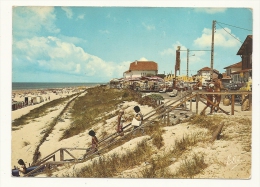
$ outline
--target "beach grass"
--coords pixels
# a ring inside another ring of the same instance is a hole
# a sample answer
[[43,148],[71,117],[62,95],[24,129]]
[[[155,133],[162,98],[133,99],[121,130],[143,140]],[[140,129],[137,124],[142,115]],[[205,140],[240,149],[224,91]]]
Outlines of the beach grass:
[[143,141],[139,143],[135,149],[131,151],[129,150],[126,154],[120,155],[116,153],[110,156],[104,157],[100,157],[91,162],[92,163],[84,167],[79,171],[74,173],[72,177],[78,177],[78,178],[82,177],[93,178],[107,178],[116,177],[114,176],[120,177],[120,173],[127,169],[137,166],[141,163],[146,161],[151,155],[152,154],[152,150],[151,146],[148,145],[146,141]]
[[111,89],[104,87],[94,87],[88,89],[85,95],[76,99],[71,111],[71,117],[72,121],[69,127],[64,130],[63,134],[60,139],[60,140],[72,137],[73,136],[85,131],[85,130],[90,129],[95,125],[100,122],[104,122],[104,121],[113,117],[117,115],[117,112],[112,111],[119,111],[119,105],[127,101],[135,101],[141,104],[154,105],[155,102],[148,98],[144,99],[140,93],[135,92],[131,90]]

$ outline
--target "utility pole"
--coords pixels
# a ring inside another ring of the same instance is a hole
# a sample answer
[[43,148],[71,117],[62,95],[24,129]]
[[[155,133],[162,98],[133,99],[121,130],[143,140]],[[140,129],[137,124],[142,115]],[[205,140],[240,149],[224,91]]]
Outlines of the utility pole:
[[212,27],[212,38],[211,53],[211,76],[210,76],[213,81],[213,71],[214,57],[214,40],[215,26],[216,22],[217,21],[213,20]]
[[189,49],[187,49],[187,78],[188,78],[189,64]]

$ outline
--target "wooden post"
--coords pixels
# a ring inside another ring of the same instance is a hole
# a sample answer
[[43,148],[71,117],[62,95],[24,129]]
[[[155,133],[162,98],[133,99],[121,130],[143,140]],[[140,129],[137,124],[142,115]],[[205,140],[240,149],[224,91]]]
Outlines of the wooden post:
[[169,110],[167,110],[167,125],[168,127],[170,123],[170,119]]
[[221,122],[218,126],[216,130],[216,132],[215,130],[212,136],[211,142],[214,142],[220,134],[224,125],[224,122]]
[[53,161],[55,161],[55,155],[53,155]]
[[252,111],[252,94],[249,94],[249,111]]
[[198,114],[198,108],[199,98],[199,94],[197,92],[196,99],[196,114]]
[[64,159],[64,153],[63,149],[60,149],[60,161],[63,161]]
[[192,113],[192,97],[190,100],[190,110]]
[[234,115],[234,106],[235,100],[235,96],[236,95],[232,94],[231,99],[231,115]]

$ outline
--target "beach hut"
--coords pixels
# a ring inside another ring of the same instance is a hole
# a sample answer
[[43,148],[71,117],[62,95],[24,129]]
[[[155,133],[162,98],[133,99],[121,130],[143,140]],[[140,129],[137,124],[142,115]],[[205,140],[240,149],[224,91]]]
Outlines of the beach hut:
[[35,97],[35,99],[33,101],[34,104],[38,104],[44,101],[43,97],[42,96],[39,96]]
[[12,104],[12,111],[16,110],[20,108],[24,107],[24,102],[22,101],[23,102],[17,101],[13,101]]
[[30,96],[26,96],[24,101],[25,103],[25,105],[30,105],[32,100],[32,97]]

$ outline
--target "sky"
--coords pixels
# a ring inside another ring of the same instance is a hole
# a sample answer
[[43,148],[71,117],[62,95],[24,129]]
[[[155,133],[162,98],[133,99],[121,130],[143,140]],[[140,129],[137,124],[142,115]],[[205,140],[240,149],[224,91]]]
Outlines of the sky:
[[189,49],[189,76],[196,74],[198,70],[204,67],[210,67],[211,59],[212,28],[213,20],[216,20],[214,39],[214,68],[223,74],[225,67],[241,61],[241,57],[236,54],[247,36],[253,34],[253,10],[249,8],[186,8],[164,7],[105,7],[63,6],[17,6],[12,8],[12,82],[107,82],[113,78],[122,78],[124,72],[128,70],[130,63],[136,60],[153,61],[158,63],[158,73],[174,73],[177,46],[181,46],[181,66],[179,75],[187,75],[187,49]]

